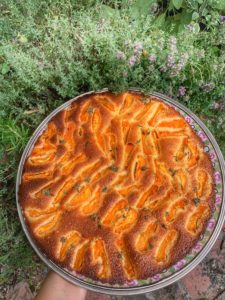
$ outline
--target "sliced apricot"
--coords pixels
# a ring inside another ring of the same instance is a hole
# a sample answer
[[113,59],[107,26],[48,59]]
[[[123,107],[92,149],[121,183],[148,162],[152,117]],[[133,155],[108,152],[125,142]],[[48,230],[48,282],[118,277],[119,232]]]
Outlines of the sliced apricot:
[[155,253],[155,258],[158,263],[164,263],[168,261],[170,257],[170,252],[171,254],[172,249],[176,242],[178,238],[178,233],[175,229],[171,229],[163,236],[161,241]]
[[108,97],[96,96],[96,98],[97,102],[101,104],[104,107],[109,110],[113,112],[115,111],[114,105],[110,100]]
[[28,160],[32,165],[36,165],[43,164],[50,162],[55,158],[55,153],[54,151],[50,151],[48,152],[42,153],[41,155],[37,155],[33,156],[35,155],[29,157]]
[[130,109],[134,101],[134,99],[132,95],[133,94],[126,94],[125,98],[119,112],[119,114],[123,114],[124,113],[129,109]]
[[203,222],[205,219],[209,214],[210,210],[209,211],[209,206],[206,204],[200,204],[192,214],[190,215],[186,224],[186,227],[189,232],[193,234],[196,234],[201,230]]
[[58,208],[57,206],[52,206],[54,207],[50,207],[43,210],[40,209],[30,208],[26,210],[26,216],[30,219],[36,220],[37,219],[44,216],[54,213]]
[[76,193],[76,195],[72,197],[65,203],[65,207],[69,209],[73,209],[79,206],[85,202],[86,201],[90,199],[92,192],[89,186],[85,186],[79,193]]
[[66,131],[64,135],[64,139],[67,141],[67,145],[68,145],[70,151],[74,149],[75,145],[74,132],[76,127],[74,122],[68,122],[66,126]]
[[[119,193],[120,194],[124,197],[126,197],[130,194],[135,191],[137,191],[137,189],[132,185],[121,189],[118,191]],[[126,177],[128,176],[124,176],[124,180]]]
[[49,179],[51,178],[53,173],[51,172],[53,171],[46,171],[46,172],[30,173],[24,173],[23,176],[23,180],[26,181],[34,180],[39,179]]
[[124,269],[126,276],[127,274],[128,279],[136,278],[136,272],[134,264],[133,264],[131,259],[129,255],[124,242],[122,239],[118,239],[116,242],[116,246],[119,252],[119,258],[121,259],[122,265]]
[[177,170],[176,169],[174,176],[180,190],[181,189],[182,191],[186,189],[187,185],[187,176],[183,170],[181,169]]
[[122,130],[124,139],[124,143],[126,144],[128,135],[130,130],[130,125],[128,121],[127,120],[123,120],[125,121],[122,121]]
[[109,263],[105,247],[105,243],[104,242],[101,238],[98,238],[91,242],[92,263],[94,265],[98,265],[98,271],[97,271],[99,278],[107,278],[109,277],[111,272],[110,269]]
[[135,180],[138,180],[143,172],[143,168],[147,168],[147,163],[145,157],[143,155],[139,155],[138,154],[137,159],[134,170],[134,176],[133,176]]
[[183,138],[178,150],[175,156],[176,160],[176,161],[180,161],[184,159],[185,153],[185,148],[187,144],[187,138]]
[[64,236],[63,235],[63,239],[61,238],[60,242],[59,240],[60,245],[59,254],[59,258],[62,262],[64,260],[66,255],[70,250],[72,245],[78,245],[80,243],[81,239],[82,238],[80,233],[77,231],[75,230],[68,233]]
[[95,194],[93,198],[89,201],[83,205],[82,206],[80,210],[83,214],[88,215],[90,215],[97,212],[99,209],[101,205],[100,190],[100,188]]
[[72,159],[66,163],[64,164],[62,164],[61,171],[62,169],[62,174],[66,175],[72,172],[76,165],[86,160],[86,155],[84,153],[80,153],[82,154],[79,154],[76,158]]
[[89,114],[88,110],[90,103],[90,101],[87,101],[83,106],[81,110],[80,115],[79,117],[81,122],[84,123],[88,122],[90,116],[90,112]]
[[158,127],[163,127],[175,129],[178,128],[178,129],[180,128],[184,129],[187,126],[185,120],[181,118],[179,119],[172,119],[160,122],[158,125]]
[[181,199],[177,200],[171,205],[167,209],[165,216],[165,219],[167,223],[169,223],[173,222],[179,213],[183,211],[186,207],[187,203],[185,199]]
[[96,172],[97,174],[97,170],[102,166],[102,162],[103,161],[99,160],[98,161],[93,163],[86,166],[85,165],[85,170],[86,171],[82,172],[82,176],[88,178],[89,178],[95,174]]
[[149,117],[149,114],[153,114],[150,112],[154,111],[154,109],[157,105],[156,103],[152,104],[154,103],[150,102],[148,103],[147,103],[141,111],[141,112],[136,115],[135,119],[138,121],[142,121],[147,117]]
[[128,205],[128,203],[127,201],[122,199],[115,203],[112,208],[108,211],[107,212],[105,216],[104,216],[102,220],[102,224],[106,226],[112,226],[117,220],[120,213],[121,215],[121,210]]
[[199,170],[197,174],[197,195],[198,197],[202,197],[204,193],[204,191],[208,184],[208,176],[207,172],[203,170]]
[[130,228],[134,226],[138,218],[138,214],[136,210],[132,208],[131,209],[130,208],[126,214],[125,212],[123,216],[119,218],[114,227],[114,232],[118,234],[119,234],[125,231],[130,229]]
[[74,185],[74,180],[72,179],[70,179],[66,181],[58,192],[55,198],[54,202],[57,203],[61,202],[62,198],[66,197],[65,196]]
[[138,236],[138,237],[136,241],[136,249],[140,252],[146,252],[148,249],[149,251],[149,242],[156,234],[158,230],[159,225],[158,224],[156,221],[151,221],[145,228]]
[[93,112],[92,119],[92,128],[93,132],[97,132],[99,130],[101,123],[101,116],[98,110],[97,109]]
[[81,270],[85,259],[85,255],[87,250],[89,246],[89,242],[90,241],[86,240],[85,241],[78,245],[75,250],[73,254],[71,265],[73,269],[77,270],[75,271],[79,271]]
[[165,109],[164,105],[161,103],[155,103],[155,107],[154,111],[151,115],[148,121],[148,124],[151,126],[155,126],[156,121],[158,116],[159,116],[159,114],[163,112]]
[[59,221],[61,216],[61,212],[57,211],[59,212],[54,213],[46,218],[45,220],[35,228],[35,233],[39,236],[45,236],[47,235],[55,229]]
[[197,146],[193,143],[189,141],[187,145],[188,147],[189,152],[188,167],[190,168],[196,165],[198,160],[199,160],[199,155]]

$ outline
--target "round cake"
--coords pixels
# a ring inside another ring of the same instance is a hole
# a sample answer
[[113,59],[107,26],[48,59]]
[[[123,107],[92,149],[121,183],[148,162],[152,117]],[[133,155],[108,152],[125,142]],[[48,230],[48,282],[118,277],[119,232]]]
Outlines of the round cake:
[[29,232],[42,252],[56,264],[68,270],[102,282],[113,283],[123,283],[133,279],[144,279],[161,272],[185,256],[200,238],[211,215],[215,201],[213,171],[210,159],[204,151],[202,142],[182,116],[173,108],[155,96],[148,96],[135,92],[128,92],[117,94],[105,92],[103,93],[86,95],[71,103],[70,106],[56,114],[49,122],[38,138],[25,163],[19,191],[19,200]]

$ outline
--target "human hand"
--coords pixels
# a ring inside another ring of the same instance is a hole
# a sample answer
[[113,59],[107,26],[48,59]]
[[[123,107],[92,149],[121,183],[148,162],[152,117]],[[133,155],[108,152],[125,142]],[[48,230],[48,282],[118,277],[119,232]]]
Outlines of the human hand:
[[46,278],[42,284],[40,289],[36,297],[35,296],[35,300],[85,300],[87,292],[85,289],[78,287],[64,279],[56,273],[52,271],[51,271]]

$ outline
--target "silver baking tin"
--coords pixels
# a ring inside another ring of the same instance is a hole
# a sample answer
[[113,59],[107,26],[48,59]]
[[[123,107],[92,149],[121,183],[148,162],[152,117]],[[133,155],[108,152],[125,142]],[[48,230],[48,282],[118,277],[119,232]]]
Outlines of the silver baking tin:
[[[68,107],[72,103],[85,95],[89,95],[95,93],[102,93],[108,91],[108,89],[104,89],[100,91],[92,91],[78,96],[66,102],[57,108],[45,118],[32,135],[22,155],[19,165],[16,182],[16,200],[19,217],[23,229],[28,240],[35,251],[42,261],[51,269],[57,273],[62,277],[72,283],[79,286],[92,291],[102,293],[114,295],[136,295],[146,293],[160,289],[173,283],[185,276],[200,263],[212,248],[218,237],[223,225],[225,217],[225,192],[223,188],[222,204],[218,220],[216,225],[210,238],[204,247],[190,263],[170,276],[159,281],[148,285],[135,287],[110,287],[91,283],[79,278],[57,265],[44,254],[37,246],[34,240],[28,230],[19,201],[19,194],[18,194],[21,181],[24,164],[27,157],[30,153],[37,139],[46,127],[51,118],[57,114],[60,111]],[[170,104],[174,105],[185,112],[200,126],[209,139],[213,146],[219,161],[222,174],[222,183],[224,188],[225,176],[225,165],[223,157],[216,140],[208,129],[199,118],[183,105],[165,95],[158,93],[152,93],[148,95],[157,96]],[[142,92],[140,89],[134,88],[130,88],[129,91]]]

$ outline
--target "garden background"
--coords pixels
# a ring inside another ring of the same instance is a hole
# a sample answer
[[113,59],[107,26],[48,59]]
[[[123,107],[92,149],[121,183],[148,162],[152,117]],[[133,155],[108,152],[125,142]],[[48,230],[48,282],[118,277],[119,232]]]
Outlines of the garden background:
[[40,279],[46,268],[36,256],[25,238],[18,220],[15,197],[15,182],[18,165],[22,152],[33,131],[44,118],[59,105],[78,94],[92,90],[97,90],[107,87],[117,92],[132,87],[138,87],[147,92],[155,91],[167,94],[185,105],[198,115],[211,131],[219,144],[223,153],[225,153],[225,25],[225,0],[172,0],[168,1],[140,0],[95,1],[91,0],[1,0],[0,5],[0,281],[2,298],[8,287],[24,279],[28,280],[33,292],[37,289]]

